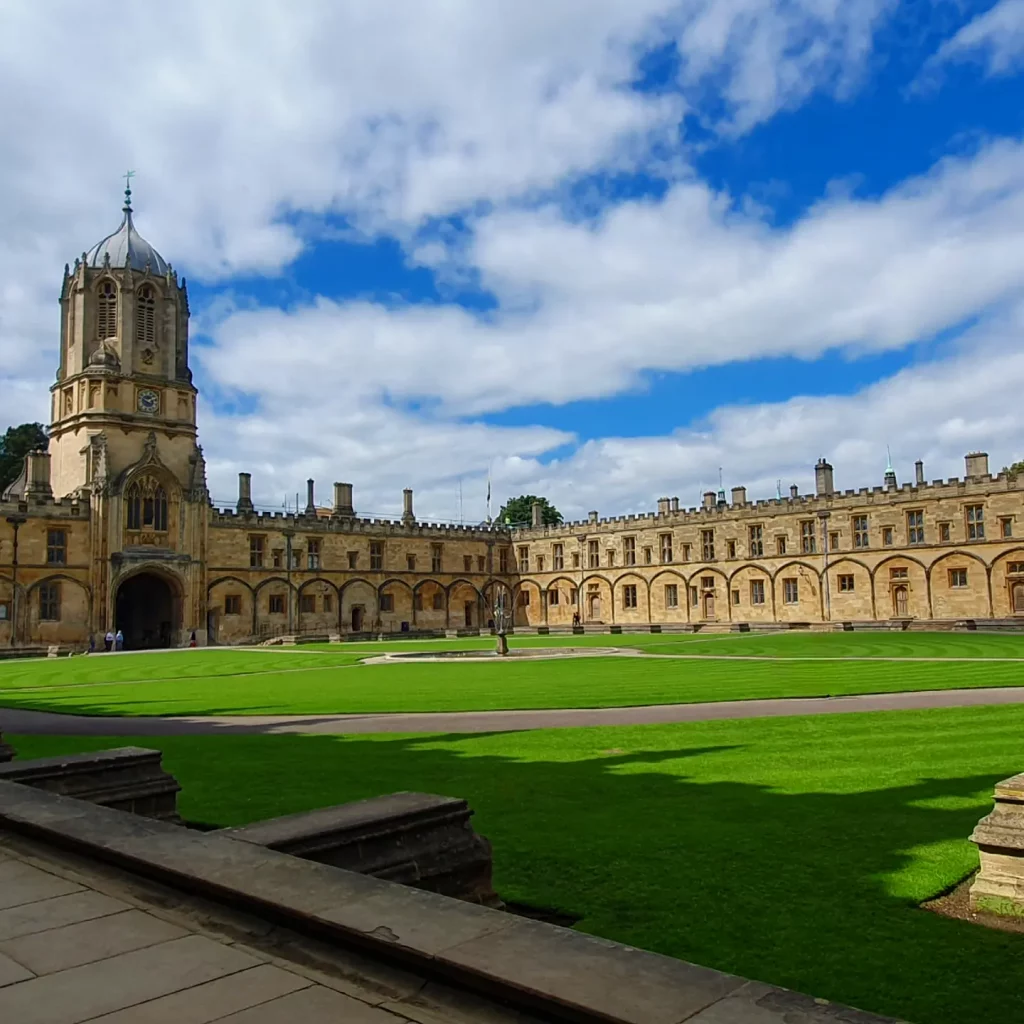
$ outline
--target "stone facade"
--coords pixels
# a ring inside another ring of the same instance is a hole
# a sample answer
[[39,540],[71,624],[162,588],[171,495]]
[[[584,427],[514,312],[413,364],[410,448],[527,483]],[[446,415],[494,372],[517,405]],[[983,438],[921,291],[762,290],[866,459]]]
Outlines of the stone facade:
[[899,486],[890,470],[883,486],[839,493],[824,459],[816,466],[816,493],[749,503],[744,487],[706,495],[701,509],[679,509],[678,499],[661,499],[656,513],[566,524],[559,527],[450,526],[417,522],[408,489],[400,520],[358,518],[351,484],[336,483],[331,507],[318,507],[310,480],[305,512],[261,514],[252,507],[250,475],[242,473],[235,509],[212,508],[196,425],[197,394],[189,367],[187,283],[137,234],[127,193],[122,226],[63,272],[60,361],[53,387],[49,449],[29,455],[21,476],[0,498],[0,647],[100,646],[107,630],[123,629],[128,647],[243,642],[294,633],[337,635],[487,628],[500,594],[512,605],[517,627],[570,626],[577,613],[584,624],[625,625],[782,624],[891,621],[1024,620],[1024,480],[990,475],[985,454],[970,454],[964,479],[926,483],[919,463],[916,483]]
[[660,499],[656,514],[601,519],[593,512],[588,521],[518,530],[513,538],[519,573],[517,617],[537,626],[567,626],[578,612],[584,624],[775,624],[997,620],[1024,623],[1024,479],[989,473],[987,454],[968,454],[965,478],[925,483],[920,462],[915,483],[899,486],[890,470],[885,486],[836,492],[831,466],[823,460],[817,466],[817,493],[750,502],[743,487],[734,488],[729,502],[723,493],[707,492],[701,508],[680,509],[676,498]]

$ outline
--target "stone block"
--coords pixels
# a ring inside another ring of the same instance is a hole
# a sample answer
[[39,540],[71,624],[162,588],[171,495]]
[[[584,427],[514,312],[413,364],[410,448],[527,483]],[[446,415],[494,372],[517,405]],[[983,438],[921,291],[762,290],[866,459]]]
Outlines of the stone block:
[[133,746],[109,750],[58,757],[12,761],[0,765],[0,781],[14,782],[92,803],[171,823],[180,823],[176,803],[180,785],[161,765],[162,752]]
[[492,887],[492,855],[490,843],[474,832],[470,820],[473,813],[465,800],[417,793],[398,793],[293,815],[224,830],[220,834],[306,859],[492,907],[502,906]]
[[970,907],[974,910],[1024,917],[1024,772],[997,784],[994,792],[995,804],[993,811],[979,822],[970,838],[979,848],[981,869],[970,891]]

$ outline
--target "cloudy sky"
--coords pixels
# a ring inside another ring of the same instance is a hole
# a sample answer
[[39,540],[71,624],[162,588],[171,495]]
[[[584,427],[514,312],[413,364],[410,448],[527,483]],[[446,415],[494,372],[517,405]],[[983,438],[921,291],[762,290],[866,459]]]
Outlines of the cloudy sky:
[[125,168],[132,168],[137,227],[189,280],[201,433],[214,500],[233,502],[238,470],[251,470],[256,502],[279,509],[312,475],[326,504],[332,480],[352,481],[360,514],[398,513],[403,486],[415,487],[421,517],[482,519],[489,471],[496,501],[526,491],[548,495],[568,516],[649,511],[663,494],[692,506],[707,486],[746,484],[752,497],[773,497],[778,483],[811,489],[816,457],[829,456],[840,488],[881,483],[888,445],[901,480],[922,457],[930,479],[962,474],[965,451],[987,449],[996,468],[1024,453],[1024,0],[303,0],[180,0],[172,5],[0,0],[0,427],[46,416],[57,356],[61,267],[118,225]]

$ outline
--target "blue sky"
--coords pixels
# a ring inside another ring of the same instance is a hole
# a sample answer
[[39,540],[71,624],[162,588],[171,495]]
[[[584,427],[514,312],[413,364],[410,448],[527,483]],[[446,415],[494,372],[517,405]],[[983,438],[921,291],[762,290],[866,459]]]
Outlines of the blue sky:
[[69,2],[63,19],[44,18],[25,0],[0,48],[0,92],[10,126],[0,166],[9,209],[0,213],[0,349],[5,418],[45,418],[58,327],[52,300],[60,266],[116,224],[122,168],[133,166],[138,228],[189,278],[195,375],[202,394],[201,432],[215,498],[230,502],[238,470],[251,470],[257,500],[278,507],[312,475],[325,503],[333,480],[353,481],[360,512],[391,515],[413,485],[420,513],[437,519],[482,518],[487,475],[498,498],[524,491],[547,494],[570,515],[647,511],[663,493],[691,503],[705,484],[746,484],[754,497],[774,494],[777,479],[809,488],[818,455],[832,459],[840,487],[880,483],[888,444],[903,477],[924,457],[931,477],[959,475],[966,450],[987,448],[996,466],[1024,455],[1021,325],[1024,321],[1024,0],[785,0],[551,1],[542,6],[419,3],[397,22],[376,4],[311,2],[298,18],[271,0],[250,5],[245,30],[233,31],[232,5],[186,4],[153,36],[156,14],[133,10],[115,31],[152,36],[156,50],[143,72],[109,84],[109,116],[99,128],[32,52],[59,55],[69,81],[85,71],[93,25]]

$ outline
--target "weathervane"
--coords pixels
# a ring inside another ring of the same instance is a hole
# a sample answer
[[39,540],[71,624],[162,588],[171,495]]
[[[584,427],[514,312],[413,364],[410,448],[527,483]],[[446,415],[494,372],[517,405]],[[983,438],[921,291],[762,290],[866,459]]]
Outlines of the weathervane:
[[126,182],[125,195],[125,210],[130,212],[131,206],[131,195],[130,182],[131,178],[135,176],[135,172],[132,170],[127,170],[123,176]]

